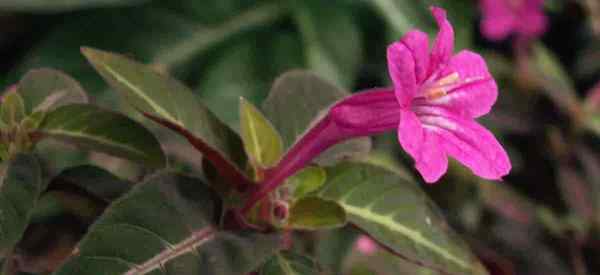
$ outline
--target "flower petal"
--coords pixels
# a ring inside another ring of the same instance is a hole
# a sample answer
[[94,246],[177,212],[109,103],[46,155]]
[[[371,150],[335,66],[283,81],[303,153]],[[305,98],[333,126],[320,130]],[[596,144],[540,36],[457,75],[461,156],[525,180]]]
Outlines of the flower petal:
[[432,131],[438,134],[440,138],[440,144],[448,155],[451,156],[472,170],[474,174],[485,179],[498,180],[509,173],[511,166],[510,161],[506,152],[500,144],[489,131],[471,119],[457,116],[448,111],[438,107],[429,107],[417,111],[426,131]]
[[415,67],[416,83],[422,83],[428,77],[429,55],[429,40],[428,35],[418,30],[414,30],[409,32],[403,37],[401,41],[412,53],[414,58]]
[[450,59],[444,70],[440,74],[440,76],[447,76],[457,72],[460,79],[459,85],[450,89],[446,95],[434,100],[427,100],[424,104],[442,105],[447,106],[461,116],[476,118],[488,113],[493,105],[496,101],[498,93],[498,89],[495,81],[489,72],[484,59],[479,55],[470,51],[462,51]]
[[436,182],[447,170],[447,157],[440,143],[439,137],[433,132],[424,130],[418,117],[411,110],[401,110],[400,121],[398,129],[398,140],[402,147],[415,161],[415,166],[426,182],[431,183]]
[[452,26],[447,19],[446,12],[445,10],[437,7],[432,7],[431,10],[434,17],[438,25],[439,29],[437,36],[432,49],[429,69],[430,73],[436,70],[441,64],[445,64],[450,58],[453,52],[454,42],[454,31]]
[[415,72],[415,59],[411,51],[401,42],[396,42],[387,47],[387,60],[389,73],[394,85],[396,96],[400,105],[404,107],[410,104],[416,92],[417,86]]
[[520,20],[520,25],[519,23],[518,29],[519,33],[527,37],[537,37],[543,34],[546,30],[548,22],[547,21],[547,17],[542,13],[540,9],[536,10],[530,10],[525,13]]

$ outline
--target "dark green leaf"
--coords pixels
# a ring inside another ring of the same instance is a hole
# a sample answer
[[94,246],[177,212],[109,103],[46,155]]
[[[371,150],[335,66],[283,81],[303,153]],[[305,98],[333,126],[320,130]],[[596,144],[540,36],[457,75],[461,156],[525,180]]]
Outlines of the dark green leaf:
[[287,227],[298,229],[314,230],[332,228],[343,226],[346,222],[346,214],[343,208],[335,202],[326,200],[316,197],[306,197],[297,201],[290,207],[289,214],[289,218],[287,222]]
[[39,133],[46,136],[94,150],[103,152],[160,167],[165,165],[165,157],[160,145],[152,133],[136,122],[123,115],[101,109],[92,105],[75,104],[61,107],[47,114],[46,118],[40,126]]
[[87,96],[85,92],[78,82],[69,76],[59,71],[51,69],[37,69],[29,72],[22,78],[18,85],[17,91],[23,98],[25,107],[25,111],[27,115],[37,112],[45,112],[67,104],[87,103]]
[[215,150],[228,161],[241,166],[244,162],[244,157],[241,153],[243,149],[242,143],[237,134],[224,124],[198,100],[188,88],[178,81],[166,75],[158,73],[150,67],[131,60],[123,56],[93,49],[85,48],[82,52],[111,86],[121,93],[133,107],[147,115],[153,117],[158,121],[163,121],[173,125],[172,128],[183,129],[204,143],[211,150]]
[[80,166],[72,167],[62,171],[58,176],[54,177],[48,189],[58,189],[62,186],[67,185],[75,186],[84,190],[88,193],[106,202],[111,202],[127,192],[133,185],[133,183],[119,178],[104,169],[95,166],[87,165],[82,165]]
[[2,0],[0,3],[0,10],[14,11],[41,12],[52,12],[67,11],[79,9],[103,6],[116,6],[137,4],[148,0],[54,0],[50,1],[44,0]]
[[245,149],[247,154],[254,164],[262,168],[274,166],[281,157],[283,153],[283,145],[281,137],[271,124],[258,109],[245,99],[240,98],[241,134]]
[[40,194],[43,187],[41,171],[41,168],[36,158],[30,155],[22,154],[17,154],[11,159],[3,163],[1,180],[0,185],[0,213],[2,213],[0,221],[0,255],[4,255],[12,250],[13,246],[20,240],[25,230]]
[[[349,94],[312,73],[304,71],[292,71],[283,75],[277,79],[273,86],[269,96],[263,104],[263,108],[267,117],[272,122],[283,138],[284,145],[288,148],[305,132],[312,122],[316,119],[334,103]],[[324,152],[317,160],[319,163],[328,164],[340,159],[363,155],[370,150],[370,138],[360,138],[337,145]]]
[[262,267],[260,271],[260,275],[316,275],[321,274],[321,270],[317,263],[312,259],[308,257],[301,255],[289,252],[282,252],[284,253],[279,253],[274,256]]
[[351,227],[347,226],[342,228],[320,232],[318,240],[316,242],[316,258],[319,259],[319,263],[335,274],[343,274],[342,269],[343,264],[346,258],[353,250],[353,246],[355,243],[357,232]]
[[345,163],[328,170],[328,181],[321,194],[323,198],[335,201],[344,208],[349,222],[354,224],[382,244],[386,245],[394,252],[409,260],[431,268],[451,274],[487,274],[486,270],[464,244],[458,235],[453,232],[446,223],[436,207],[423,191],[414,182],[410,182],[387,170],[364,164]]
[[213,223],[216,207],[215,196],[206,185],[196,179],[168,173],[161,173],[148,179],[111,205],[91,228],[79,245],[79,253],[64,264],[55,274],[59,275],[84,274],[177,274],[186,275],[201,274],[232,275],[245,274],[256,269],[277,251],[280,240],[278,236],[246,232],[232,232],[220,231]]
[[314,70],[321,76],[343,87],[349,88],[353,86],[354,78],[362,61],[363,48],[361,34],[346,6],[342,5],[337,1],[303,0],[305,1],[293,1],[295,18],[304,40],[305,52],[310,68]]

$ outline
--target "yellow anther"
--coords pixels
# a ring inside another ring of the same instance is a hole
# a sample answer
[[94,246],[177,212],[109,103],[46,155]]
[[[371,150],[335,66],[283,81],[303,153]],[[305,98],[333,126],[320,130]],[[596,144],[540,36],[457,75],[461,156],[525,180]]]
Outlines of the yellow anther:
[[450,85],[455,83],[460,80],[460,77],[458,73],[456,72],[453,73],[448,75],[442,78],[436,82],[436,86],[441,86]]
[[429,89],[425,95],[427,99],[432,100],[434,100],[442,97],[446,95],[447,94],[444,88],[440,87],[435,87],[437,88],[431,88],[430,91]]

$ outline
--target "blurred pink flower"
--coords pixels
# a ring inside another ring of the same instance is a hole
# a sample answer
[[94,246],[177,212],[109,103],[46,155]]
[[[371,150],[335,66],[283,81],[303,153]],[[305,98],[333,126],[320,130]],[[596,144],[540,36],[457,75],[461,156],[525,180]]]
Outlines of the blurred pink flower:
[[377,252],[378,248],[378,245],[369,237],[365,235],[361,235],[356,241],[354,246],[356,250],[365,255],[369,256],[373,255]]
[[543,34],[547,27],[547,18],[543,12],[543,4],[544,0],[480,0],[480,8],[483,17],[481,23],[481,29],[484,36],[491,40],[497,41],[506,39],[510,34],[514,34],[521,38],[529,39],[537,37]]

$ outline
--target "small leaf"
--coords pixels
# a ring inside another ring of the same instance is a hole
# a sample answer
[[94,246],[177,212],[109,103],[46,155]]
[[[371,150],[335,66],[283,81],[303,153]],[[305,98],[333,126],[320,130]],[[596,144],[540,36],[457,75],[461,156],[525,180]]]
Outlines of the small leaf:
[[13,246],[20,240],[29,222],[37,201],[43,188],[41,168],[36,158],[31,155],[23,154],[17,154],[11,159],[3,163],[1,180],[0,185],[0,212],[2,215],[0,221],[0,255],[4,255],[12,250]]
[[314,260],[306,256],[301,255],[290,252],[283,252],[277,254],[270,259],[260,270],[259,274],[262,275],[317,275],[322,273],[322,270]]
[[162,172],[137,185],[128,193],[112,204],[88,231],[88,233],[79,244],[79,254],[69,259],[54,275],[84,274],[88,275],[121,274],[202,274],[231,275],[246,274],[258,268],[270,257],[279,250],[280,237],[275,234],[264,234],[249,232],[232,232],[220,231],[214,223],[216,207],[216,197],[207,186],[197,179],[178,175],[166,172]]
[[57,176],[53,178],[48,188],[50,190],[56,190],[61,188],[66,185],[75,186],[83,190],[97,198],[109,203],[116,199],[127,192],[133,187],[133,183],[119,178],[104,169],[95,166],[85,165],[71,167],[63,171]]
[[283,146],[281,138],[279,134],[268,120],[264,116],[260,111],[249,102],[242,98],[240,98],[241,134],[245,149],[252,162],[263,168],[270,167],[276,164],[283,153]]
[[[314,74],[306,71],[291,71],[280,76],[275,82],[268,97],[263,104],[263,109],[266,116],[273,124],[281,135],[286,148],[291,147],[295,142],[320,115],[336,102],[349,94]],[[371,149],[371,143],[369,138],[359,138],[334,146],[323,153],[315,160],[320,164],[332,164],[341,159],[364,155]]]
[[408,260],[434,270],[449,274],[487,274],[485,269],[465,244],[461,241],[460,237],[451,230],[433,203],[416,183],[409,181],[390,171],[365,164],[353,163],[344,163],[328,169],[328,181],[325,188],[320,193],[320,197],[337,202],[346,212],[348,221],[367,233],[381,244],[386,245],[390,250]]
[[323,168],[316,166],[310,166],[301,170],[295,174],[291,177],[287,179],[287,185],[294,187],[294,192],[293,197],[296,199],[301,198],[309,194],[318,190],[325,183],[326,179],[326,172]]
[[346,214],[343,208],[335,202],[326,200],[316,197],[305,197],[294,203],[290,209],[287,226],[292,228],[299,229],[313,230],[331,228],[343,226],[346,222]]
[[25,111],[27,115],[37,112],[45,112],[64,105],[80,103],[87,103],[88,99],[86,93],[78,82],[69,76],[59,71],[51,69],[36,69],[29,72],[20,80],[18,87],[18,92],[23,98],[25,107]]
[[5,124],[11,125],[15,125],[21,122],[21,121],[25,116],[25,109],[23,99],[17,92],[9,92],[3,96],[1,105],[0,116],[2,120]]
[[160,145],[152,133],[138,123],[123,115],[101,109],[92,105],[75,104],[61,107],[48,113],[38,131],[43,137],[51,137],[69,143],[73,143],[87,149],[95,150],[121,157],[145,163],[149,165],[159,167],[165,165],[165,157]]

